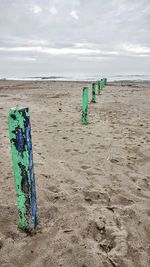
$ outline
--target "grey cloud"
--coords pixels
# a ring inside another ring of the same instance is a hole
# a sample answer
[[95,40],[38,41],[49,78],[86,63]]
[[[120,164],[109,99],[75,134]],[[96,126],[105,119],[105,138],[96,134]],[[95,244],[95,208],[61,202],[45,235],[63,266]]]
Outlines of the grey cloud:
[[[116,72],[125,69],[129,65],[129,70],[134,69],[140,72],[140,65],[146,72],[149,67],[148,60],[150,52],[144,52],[144,47],[150,48],[150,4],[149,0],[144,0],[140,1],[134,0],[115,0],[111,1],[95,0],[91,1],[83,0],[74,0],[70,1],[64,0],[6,0],[0,2],[0,54],[1,58],[0,69],[0,75],[7,75],[10,63],[14,62],[14,71],[19,75],[26,72],[26,65],[29,64],[31,73],[38,71],[37,64],[41,64],[41,66],[45,71],[52,68],[56,71],[60,69],[62,57],[64,60],[63,68],[66,71],[72,70],[97,72],[102,68],[109,71],[114,70],[114,65]],[[58,49],[68,49],[70,52],[64,57],[63,53],[58,55]],[[89,53],[85,54],[85,49],[103,51],[97,54],[95,53]],[[29,47],[36,48],[23,51],[16,51],[20,47]],[[57,53],[43,53],[42,50],[47,50],[56,49]],[[84,53],[78,53],[78,49],[84,49]],[[87,67],[89,60],[94,64]],[[32,59],[25,62],[24,57]],[[141,63],[137,68],[137,62]],[[132,47],[132,49],[127,49],[127,47]],[[103,66],[100,65],[103,61]]]

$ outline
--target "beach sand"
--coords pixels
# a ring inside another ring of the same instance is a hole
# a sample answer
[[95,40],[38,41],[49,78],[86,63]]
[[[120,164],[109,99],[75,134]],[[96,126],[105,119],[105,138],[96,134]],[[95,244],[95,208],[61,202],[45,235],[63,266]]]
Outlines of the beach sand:
[[[150,132],[150,83],[109,83],[97,98],[97,103],[90,103],[91,97],[91,83],[86,82],[18,81],[0,81],[0,224],[0,267],[7,267],[115,267],[150,267]],[[31,118],[33,150],[36,181],[39,225],[36,233],[30,236],[20,231],[17,226],[18,219],[14,181],[10,146],[8,134],[7,118],[9,109],[16,106],[29,106]],[[88,126],[81,126],[81,102],[83,86],[90,86]]]

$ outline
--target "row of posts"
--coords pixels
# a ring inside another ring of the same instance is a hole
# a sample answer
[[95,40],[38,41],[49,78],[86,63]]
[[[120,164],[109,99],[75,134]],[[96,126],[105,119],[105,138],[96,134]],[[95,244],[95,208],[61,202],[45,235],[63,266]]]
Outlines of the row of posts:
[[[82,102],[82,125],[86,125],[87,124],[88,112],[88,95],[89,89],[88,87],[84,87],[83,89]],[[92,103],[96,103],[96,95],[100,95],[100,93],[106,85],[107,81],[107,79],[105,78],[102,79],[97,81],[97,83],[93,83],[92,86],[92,99],[91,101]],[[96,93],[96,89],[97,87],[97,91]]]
[[[35,177],[34,172],[33,157],[32,148],[31,135],[30,116],[28,108],[14,108],[9,111],[8,120],[9,133],[11,145],[12,157],[16,191],[17,203],[19,218],[19,228],[29,233],[33,232],[36,228],[38,224],[37,207],[36,196]],[[87,124],[88,108],[88,87],[83,87],[82,108],[82,123],[83,125]],[[102,79],[96,83],[92,83],[92,102],[95,103],[96,101],[96,94],[100,94],[101,90],[105,87],[107,81],[106,79]],[[95,91],[97,87],[97,92]]]

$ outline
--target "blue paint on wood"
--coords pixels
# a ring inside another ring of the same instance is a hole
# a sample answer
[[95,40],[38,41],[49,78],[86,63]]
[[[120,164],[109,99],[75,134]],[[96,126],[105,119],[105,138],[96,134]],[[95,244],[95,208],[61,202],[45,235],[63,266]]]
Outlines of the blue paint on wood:
[[27,148],[29,159],[29,176],[31,188],[31,199],[32,215],[34,226],[35,229],[38,223],[37,212],[36,194],[35,181],[34,167],[33,162],[32,144],[31,139],[31,129],[29,117],[26,117],[25,124],[25,130],[26,140]]

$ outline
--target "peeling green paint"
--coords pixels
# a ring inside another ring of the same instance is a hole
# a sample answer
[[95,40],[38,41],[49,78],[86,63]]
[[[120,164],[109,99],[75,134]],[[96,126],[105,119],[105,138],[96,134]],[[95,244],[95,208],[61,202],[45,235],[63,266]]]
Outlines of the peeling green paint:
[[85,125],[87,124],[88,110],[88,87],[84,87],[83,89],[82,102],[82,124]]
[[97,83],[98,85],[98,96],[100,94],[101,86],[101,81],[99,79]]
[[96,84],[94,82],[92,85],[92,103],[96,103]]
[[105,78],[101,79],[101,90],[103,90],[105,86],[105,79],[103,79]]
[[106,87],[107,83],[107,78],[104,78],[104,84]]
[[[19,217],[19,227],[27,231],[31,231],[36,227],[37,223],[36,210],[34,213],[32,207],[33,205],[35,210],[37,205],[33,203],[37,201],[36,200],[33,164],[31,139],[31,135],[27,136],[27,130],[30,134],[30,117],[28,108],[14,108],[9,111],[8,120],[9,133],[10,137],[12,155],[13,165],[13,169],[15,180],[16,194],[17,198],[17,202]],[[31,146],[29,151],[28,147],[29,144]]]

